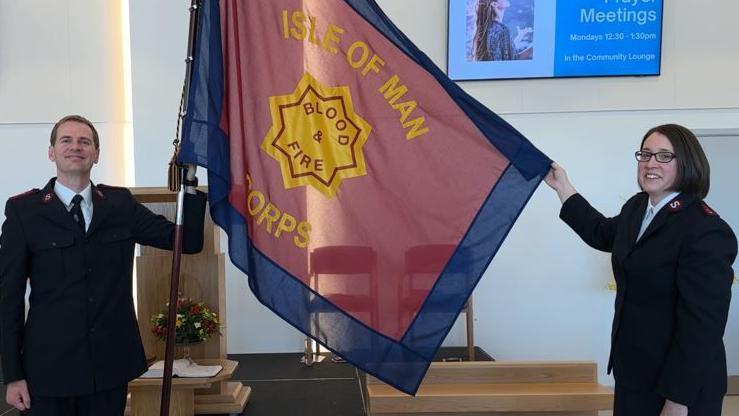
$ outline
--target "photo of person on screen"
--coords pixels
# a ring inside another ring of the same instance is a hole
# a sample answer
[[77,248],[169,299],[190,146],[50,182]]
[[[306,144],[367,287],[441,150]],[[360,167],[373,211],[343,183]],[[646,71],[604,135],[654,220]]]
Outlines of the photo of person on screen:
[[533,28],[516,26],[516,36],[512,37],[510,29],[503,21],[506,10],[511,7],[511,0],[477,0],[476,15],[476,28],[472,43],[472,56],[475,61],[504,61],[509,60],[532,59],[533,55],[531,44]]

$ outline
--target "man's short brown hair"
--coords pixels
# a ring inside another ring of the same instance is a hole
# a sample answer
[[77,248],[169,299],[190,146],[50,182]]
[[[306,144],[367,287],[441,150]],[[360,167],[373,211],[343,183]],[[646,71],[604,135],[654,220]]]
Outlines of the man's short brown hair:
[[87,119],[79,115],[67,115],[59,120],[54,126],[51,132],[50,137],[50,142],[51,146],[55,146],[57,132],[58,128],[63,124],[67,122],[76,122],[84,124],[88,126],[91,130],[93,135],[92,139],[93,139],[96,151],[97,149],[98,151],[100,146],[99,141],[99,136],[97,131],[92,123]]

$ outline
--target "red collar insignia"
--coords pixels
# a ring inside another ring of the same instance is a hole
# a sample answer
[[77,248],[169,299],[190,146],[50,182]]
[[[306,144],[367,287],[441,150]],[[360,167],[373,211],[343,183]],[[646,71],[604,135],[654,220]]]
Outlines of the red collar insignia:
[[53,198],[54,197],[54,193],[53,192],[49,192],[42,196],[42,201],[44,204],[48,204]]
[[676,199],[672,201],[671,201],[667,206],[670,211],[674,212],[678,211],[682,208],[682,204],[680,200]]

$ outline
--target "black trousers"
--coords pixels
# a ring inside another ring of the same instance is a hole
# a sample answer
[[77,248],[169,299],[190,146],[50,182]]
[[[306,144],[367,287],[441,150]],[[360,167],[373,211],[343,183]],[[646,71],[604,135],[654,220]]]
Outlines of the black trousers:
[[[621,386],[617,383],[615,388],[614,401],[614,416],[659,416],[665,402],[665,398],[653,392],[639,392],[627,389]],[[723,400],[723,398],[719,399],[700,399],[688,408],[688,416],[721,416]]]
[[122,387],[100,392],[96,392],[90,395],[69,397],[59,397],[31,396],[31,409],[20,414],[27,416],[123,416],[125,410],[127,394],[127,384]]

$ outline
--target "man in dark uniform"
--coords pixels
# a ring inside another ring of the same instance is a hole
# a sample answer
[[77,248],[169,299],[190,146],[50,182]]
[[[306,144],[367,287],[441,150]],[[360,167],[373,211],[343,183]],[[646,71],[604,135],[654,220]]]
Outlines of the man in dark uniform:
[[[34,416],[61,415],[124,415],[128,383],[146,370],[145,357],[136,320],[132,295],[132,263],[136,243],[167,249],[173,248],[174,224],[150,211],[135,200],[127,189],[91,184],[90,173],[99,156],[98,134],[91,122],[81,116],[66,116],[52,130],[48,157],[56,165],[57,175],[41,190],[35,189],[7,200],[0,242],[0,321],[3,373],[7,385],[6,402],[21,411],[30,410]],[[196,253],[202,249],[206,196],[195,190],[195,167],[188,166],[186,189],[183,253]],[[24,320],[26,285],[29,280],[31,288],[28,315]]]

